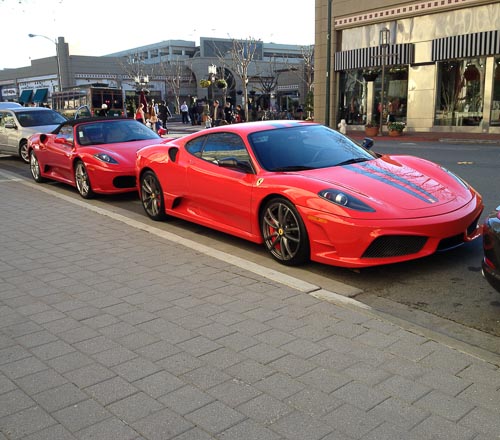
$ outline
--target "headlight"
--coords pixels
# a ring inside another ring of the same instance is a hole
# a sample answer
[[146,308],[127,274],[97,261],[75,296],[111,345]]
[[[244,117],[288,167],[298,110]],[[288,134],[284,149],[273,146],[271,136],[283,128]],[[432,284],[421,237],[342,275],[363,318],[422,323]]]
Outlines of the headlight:
[[351,209],[359,211],[368,212],[375,212],[375,209],[374,209],[355,197],[335,189],[327,189],[318,193],[319,196],[324,199],[337,205]]
[[97,159],[107,163],[118,164],[118,163],[114,158],[109,155],[105,153],[98,153],[94,155],[95,159],[96,157]]

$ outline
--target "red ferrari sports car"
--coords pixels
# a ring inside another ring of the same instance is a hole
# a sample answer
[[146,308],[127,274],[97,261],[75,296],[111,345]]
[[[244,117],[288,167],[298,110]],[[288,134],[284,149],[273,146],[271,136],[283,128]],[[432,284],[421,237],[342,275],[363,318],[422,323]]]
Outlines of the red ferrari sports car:
[[31,136],[28,141],[28,152],[30,160],[30,168],[33,179],[38,183],[50,179],[75,186],[83,198],[90,198],[97,194],[112,194],[136,191],[135,168],[136,150],[148,145],[161,143],[163,139],[149,128],[134,119],[115,118],[91,118],[70,120],[63,123],[50,133],[38,133]]
[[482,197],[458,176],[439,165],[417,157],[375,154],[336,131],[319,124],[297,121],[264,121],[223,126],[205,130],[171,141],[163,145],[145,147],[138,152],[136,170],[139,194],[145,211],[154,220],[174,216],[258,243],[263,243],[276,260],[287,265],[303,264],[309,260],[344,267],[364,267],[400,262],[430,255],[438,250],[454,247],[480,236],[478,221],[483,209]]

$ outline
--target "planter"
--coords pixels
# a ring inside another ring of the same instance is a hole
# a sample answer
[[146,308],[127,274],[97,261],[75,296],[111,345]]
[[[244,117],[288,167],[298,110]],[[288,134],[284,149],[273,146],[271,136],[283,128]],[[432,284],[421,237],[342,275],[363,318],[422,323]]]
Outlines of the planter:
[[396,137],[398,136],[402,136],[402,131],[396,130],[389,130],[388,132],[390,137],[391,136]]
[[377,136],[379,131],[379,127],[365,127],[365,132],[366,136],[371,136],[369,137]]

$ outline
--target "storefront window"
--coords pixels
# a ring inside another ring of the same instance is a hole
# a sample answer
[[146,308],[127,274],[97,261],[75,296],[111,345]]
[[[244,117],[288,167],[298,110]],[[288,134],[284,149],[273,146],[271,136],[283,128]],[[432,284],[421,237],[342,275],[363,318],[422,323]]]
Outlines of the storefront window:
[[384,124],[390,121],[397,121],[406,122],[407,108],[408,74],[408,68],[405,66],[387,66],[384,75],[384,106],[381,105],[382,85],[382,79],[380,73],[375,81],[374,86],[375,99],[372,113],[376,122],[380,124],[380,112],[383,111],[383,120]]
[[486,58],[469,58],[469,59],[445,61],[438,63],[438,79],[437,98],[435,120],[435,125],[464,126],[475,126],[480,125],[483,117],[484,83]]
[[339,120],[344,118],[348,125],[357,125],[364,124],[366,120],[366,92],[367,88],[365,79],[363,78],[361,70],[356,70],[352,71],[346,71],[341,73],[340,77],[339,98]]
[[490,119],[490,126],[500,126],[500,57],[495,59],[495,64],[493,78],[493,91],[491,112]]

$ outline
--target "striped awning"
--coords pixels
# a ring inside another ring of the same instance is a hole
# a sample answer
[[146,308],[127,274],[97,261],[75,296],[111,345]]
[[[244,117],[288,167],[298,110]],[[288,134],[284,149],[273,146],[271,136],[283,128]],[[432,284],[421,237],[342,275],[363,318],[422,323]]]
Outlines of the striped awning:
[[432,45],[432,61],[449,60],[449,59],[464,58],[500,54],[500,31],[490,31],[447,37],[433,40]]
[[410,43],[406,44],[396,44],[390,45],[386,48],[379,46],[336,52],[334,56],[334,70],[337,71],[381,67],[385,58],[385,65],[403,65],[412,64],[414,60],[414,45]]

